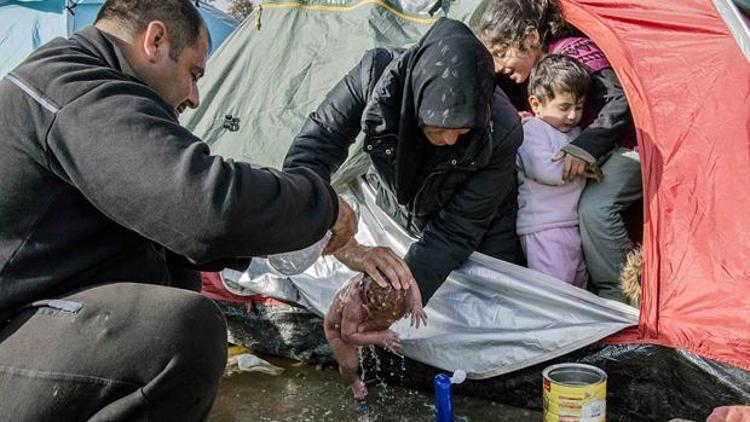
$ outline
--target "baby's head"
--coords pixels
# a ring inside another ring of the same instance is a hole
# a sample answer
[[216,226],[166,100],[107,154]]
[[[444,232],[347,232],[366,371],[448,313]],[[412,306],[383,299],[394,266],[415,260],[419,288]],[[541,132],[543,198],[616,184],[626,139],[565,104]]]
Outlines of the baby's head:
[[569,56],[558,54],[549,54],[542,58],[533,68],[530,76],[527,90],[531,107],[536,116],[562,132],[567,132],[579,124],[582,116],[583,106],[591,86],[591,79],[585,67],[575,59]]
[[368,311],[369,319],[377,319],[388,325],[400,319],[407,313],[408,307],[408,290],[397,290],[390,286],[384,288],[375,283],[369,275],[365,275],[362,280],[364,297],[363,298],[364,304]]

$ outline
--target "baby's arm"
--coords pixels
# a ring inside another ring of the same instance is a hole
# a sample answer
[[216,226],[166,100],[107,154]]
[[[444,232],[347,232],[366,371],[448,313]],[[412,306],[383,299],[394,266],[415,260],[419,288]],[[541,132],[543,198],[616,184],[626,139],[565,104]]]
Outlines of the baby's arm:
[[559,186],[565,183],[562,178],[564,164],[564,160],[553,161],[551,158],[560,148],[554,148],[549,138],[549,134],[545,129],[542,122],[535,119],[530,119],[524,123],[523,127],[524,131],[524,139],[522,144],[518,151],[519,169],[530,179],[534,180],[539,183],[552,186]]
[[341,301],[339,295],[336,295],[329,308],[324,319],[324,333],[326,338],[329,343],[333,340],[341,340],[341,331],[342,309]]
[[427,322],[427,316],[423,308],[421,293],[416,281],[412,280],[409,289],[410,299],[408,312],[411,316],[411,326],[420,327],[420,321],[422,326],[426,326]]
[[364,307],[357,295],[351,295],[358,297],[347,301],[344,305],[341,327],[341,336],[343,340],[348,343],[360,346],[374,344],[383,346],[387,348],[394,349],[400,347],[400,341],[397,333],[390,330],[368,331],[358,332],[358,327],[363,323],[365,318]]

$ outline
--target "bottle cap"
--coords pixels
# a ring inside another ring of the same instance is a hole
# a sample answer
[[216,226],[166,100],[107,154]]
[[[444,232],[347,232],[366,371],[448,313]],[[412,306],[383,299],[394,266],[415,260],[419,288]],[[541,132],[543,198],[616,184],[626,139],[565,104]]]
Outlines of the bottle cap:
[[460,384],[465,381],[467,375],[465,371],[461,369],[457,369],[453,374],[451,378],[451,384]]

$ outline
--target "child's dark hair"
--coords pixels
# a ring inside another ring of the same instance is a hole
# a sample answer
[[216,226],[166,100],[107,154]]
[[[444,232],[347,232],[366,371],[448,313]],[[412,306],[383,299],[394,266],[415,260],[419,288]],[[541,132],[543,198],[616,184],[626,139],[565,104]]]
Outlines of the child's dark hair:
[[523,51],[529,47],[524,44],[528,27],[538,29],[542,43],[546,43],[563,35],[568,29],[557,0],[484,0],[477,8],[471,18],[470,25],[477,36],[489,49],[495,46],[518,48]]
[[591,87],[591,78],[586,68],[576,59],[566,55],[558,54],[547,54],[533,68],[529,77],[527,92],[529,96],[534,96],[543,101],[549,101],[555,98],[555,92],[562,93],[569,93],[576,99],[582,99],[588,94]]
[[363,277],[365,297],[365,304],[370,312],[376,314],[386,316],[390,319],[397,320],[404,316],[406,311],[407,299],[407,290],[397,290],[389,285],[385,288],[381,287],[376,283],[372,279],[368,274]]

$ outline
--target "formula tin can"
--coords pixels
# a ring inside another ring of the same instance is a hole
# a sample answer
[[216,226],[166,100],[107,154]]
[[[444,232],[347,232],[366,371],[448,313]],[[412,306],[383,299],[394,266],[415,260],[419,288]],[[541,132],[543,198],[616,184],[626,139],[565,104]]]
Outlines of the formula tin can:
[[549,366],[543,370],[543,422],[604,422],[606,418],[606,388],[607,376],[604,371],[594,366],[575,363],[565,363]]

